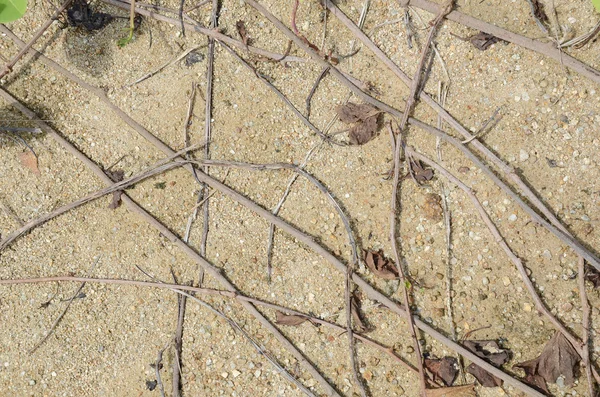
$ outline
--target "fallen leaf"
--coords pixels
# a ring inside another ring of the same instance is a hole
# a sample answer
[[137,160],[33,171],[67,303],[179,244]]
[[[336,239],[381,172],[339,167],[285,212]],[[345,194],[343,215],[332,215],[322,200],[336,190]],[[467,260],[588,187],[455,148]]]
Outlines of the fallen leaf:
[[[468,340],[464,342],[465,347],[484,360],[497,367],[501,367],[509,358],[508,352],[500,347],[496,341],[492,340],[488,340],[472,341]],[[467,367],[466,371],[474,376],[483,387],[497,387],[502,385],[503,381],[480,367],[472,363]]]
[[[108,207],[110,209],[114,209],[118,208],[121,204],[121,199],[122,191],[114,191],[112,195],[112,200]],[[121,182],[124,178],[124,170],[116,170],[114,171],[106,171],[107,175],[115,182]]]
[[371,251],[364,250],[364,259],[367,266],[375,275],[381,278],[390,280],[393,279],[397,279],[399,275],[395,266],[390,260],[384,258],[383,254],[381,252]]
[[292,326],[296,326],[300,325],[308,320],[308,318],[303,316],[295,315],[288,315],[283,313],[277,310],[276,315],[276,323],[282,325]]
[[249,41],[246,28],[245,26],[245,22],[242,20],[238,20],[236,23],[236,27],[242,41],[247,48]]
[[359,301],[354,295],[351,300],[351,313],[353,321],[359,333],[364,333],[368,332],[372,330],[372,328],[368,326],[364,320],[363,321],[360,311]]
[[492,45],[500,41],[501,41],[498,37],[484,32],[479,32],[479,33],[469,36],[465,38],[452,33],[451,34],[461,40],[470,42],[473,46],[479,50],[484,51],[488,49]]
[[349,102],[347,104],[336,107],[336,112],[338,116],[343,123],[353,123],[365,120],[379,114],[380,112],[379,110],[371,105],[367,104],[356,104]]
[[432,374],[433,381],[437,382],[441,381],[446,386],[451,386],[454,382],[458,373],[458,367],[456,358],[447,356],[440,359],[425,359],[424,362],[426,370]]
[[526,375],[526,381],[547,392],[546,382],[551,383],[555,383],[559,376],[564,376],[564,384],[568,386],[573,384],[575,377],[575,368],[581,359],[574,348],[561,332],[556,332],[549,342],[545,346],[540,356],[535,359],[514,365],[524,370]]
[[349,131],[349,140],[352,145],[361,145],[365,144],[374,138],[376,135],[378,127],[378,116],[373,116],[355,124]]
[[474,389],[474,385],[462,385],[464,386],[449,387],[434,389],[426,389],[426,397],[476,397],[477,395]]
[[349,139],[351,144],[356,145],[362,145],[374,138],[379,127],[379,122],[378,122],[381,111],[371,105],[365,104],[355,104],[350,102],[344,105],[341,105],[336,108],[336,112],[341,121],[348,124],[353,123],[355,124],[349,129]]
[[411,160],[410,165],[412,174],[416,180],[419,184],[432,179],[433,177],[433,170],[424,168],[419,160]]
[[30,150],[25,151],[19,154],[19,159],[22,166],[28,169],[34,173],[36,175],[40,175],[40,172],[38,166],[38,161],[37,156]]
[[591,282],[596,289],[600,288],[600,272],[599,272],[593,267],[588,264],[585,264],[585,280]]

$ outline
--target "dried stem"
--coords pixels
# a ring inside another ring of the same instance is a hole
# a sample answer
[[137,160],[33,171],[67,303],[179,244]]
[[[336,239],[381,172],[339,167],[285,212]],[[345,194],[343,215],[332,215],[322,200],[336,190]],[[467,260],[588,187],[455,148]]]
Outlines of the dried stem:
[[[243,42],[232,38],[215,30],[202,27],[197,24],[184,23],[185,28],[190,31],[194,31],[205,35],[239,48],[261,56],[266,58],[283,62],[306,62],[303,58],[276,53],[259,48],[250,46],[247,47]],[[175,25],[179,25],[180,23],[178,19],[168,17],[149,10],[146,10],[140,7],[136,7],[135,12],[138,14]],[[102,2],[127,10],[130,6],[130,2],[126,1],[110,0],[102,0]]]
[[[437,112],[439,116],[460,134],[464,137],[466,141],[487,159],[493,163],[506,175],[507,179],[511,180],[525,196],[535,207],[541,213],[558,229],[567,235],[568,232],[551,210],[549,210],[546,206],[523,180],[519,176],[512,167],[505,163],[483,144],[479,141],[459,122],[429,95],[421,90],[419,93],[419,98]],[[331,13],[355,35],[360,39],[362,43],[372,51],[392,72],[409,87],[412,85],[412,80],[381,50],[343,13],[330,0],[326,0],[326,4]],[[503,190],[507,191],[504,187],[500,186]]]
[[165,393],[164,386],[160,373],[160,369],[162,368],[162,358],[164,351],[168,348],[171,343],[171,341],[169,341],[157,354],[157,358],[154,364],[155,373],[159,391],[161,396],[161,397],[165,397]]
[[5,76],[12,71],[12,69],[16,64],[32,47],[36,42],[44,33],[63,11],[67,9],[73,0],[66,0],[54,13],[42,26],[34,35],[30,41],[22,46],[20,51],[6,64],[2,72],[0,72],[0,80]]
[[[238,293],[229,291],[190,286],[186,285],[134,280],[81,277],[73,276],[56,276],[54,277],[26,278],[27,279],[6,279],[0,280],[0,285],[7,285],[30,284],[52,282],[78,282],[120,285],[168,289],[178,293],[182,291],[208,296],[219,296],[246,302],[293,315],[304,317],[314,324],[322,325],[344,333],[347,332],[347,328],[338,324],[324,320],[318,317],[283,306]],[[418,372],[416,368],[408,363],[394,352],[393,348],[384,345],[377,341],[363,335],[355,332],[355,337],[362,342],[386,354],[394,361],[400,364],[410,371],[414,373]]]
[[[238,292],[236,287],[215,267],[192,248],[145,210],[124,193],[122,199],[129,209],[141,215],[148,223],[154,227],[164,236],[176,245],[193,260],[203,267],[205,271],[224,286],[229,291]],[[298,361],[319,383],[328,395],[341,396],[329,383],[296,346],[292,343],[261,313],[249,302],[241,302],[242,306],[263,326],[272,333],[287,351],[295,357]],[[36,124],[58,143],[81,161],[89,168],[107,185],[112,185],[113,181],[106,175],[100,167],[61,136],[51,127],[43,121],[34,113],[20,103],[8,93],[0,89],[0,96],[4,97],[10,105],[20,111]],[[203,181],[210,185],[209,181],[218,181],[198,171],[198,177],[202,176]],[[175,154],[170,148],[163,144],[164,153]],[[133,120],[128,116],[123,120]],[[190,169],[192,167],[187,163],[186,168]],[[138,124],[134,122],[138,127],[144,129]],[[156,142],[160,141],[154,137]]]
[[[29,354],[33,354],[48,338],[54,331],[56,327],[62,319],[67,312],[73,302],[79,295],[86,283],[85,281],[82,281],[79,287],[68,300],[67,304],[63,310],[60,314],[55,320],[52,325],[39,342],[35,344],[33,348],[29,350]],[[98,256],[95,262],[94,262],[87,273],[90,274],[97,264],[101,256]]]
[[498,245],[504,250],[506,254],[516,267],[538,311],[546,316],[556,329],[565,336],[581,356],[583,356],[583,345],[581,340],[575,336],[551,313],[540,298],[523,265],[521,259],[514,254],[485,210],[471,189],[460,180],[443,167],[427,157],[409,147],[405,149],[407,154],[427,164],[460,188],[465,192],[478,212],[482,220],[487,226]]
[[[597,83],[600,83],[600,71],[595,69],[572,57],[567,54],[563,53],[557,48],[555,43],[549,42],[544,42],[528,38],[491,24],[487,23],[458,11],[453,11],[447,15],[447,19],[469,27],[495,36],[501,39],[546,56],[554,60],[575,71],[581,75]],[[437,15],[440,5],[428,0],[410,0],[410,5],[424,10]]]
[[400,173],[402,150],[404,145],[402,136],[404,133],[410,115],[413,112],[421,83],[425,65],[433,38],[439,25],[451,10],[455,1],[450,0],[437,16],[430,30],[424,46],[422,52],[410,90],[409,96],[406,102],[405,108],[399,128],[398,134],[399,138],[394,147],[394,169],[393,184],[391,202],[390,225],[390,239],[393,253],[396,265],[402,286],[403,296],[403,301],[406,308],[410,332],[413,339],[414,350],[417,357],[421,386],[421,394],[425,395],[427,387],[422,355],[420,345],[410,311],[408,292],[406,282],[407,278],[402,265],[398,238],[397,233],[398,227],[397,222],[399,215],[398,201],[399,201],[398,195],[400,187]]
[[[146,179],[172,169],[183,165],[183,163],[169,162],[174,157],[179,156],[183,152],[178,152],[172,157],[162,161],[153,167],[124,180],[113,184],[107,187],[86,196],[73,202],[58,208],[49,213],[28,222],[21,227],[4,238],[0,243],[0,252],[9,246],[15,240],[19,237],[29,232],[33,229],[60,215],[80,206],[110,193],[124,189]],[[0,88],[0,96],[5,96],[6,92]],[[192,147],[184,149],[186,151],[197,148],[197,144]]]
[[592,365],[590,361],[590,347],[589,343],[590,337],[590,305],[587,297],[585,283],[585,262],[583,258],[579,256],[578,263],[578,284],[582,308],[582,339],[583,341],[581,353],[582,362],[585,368],[585,371],[588,384],[589,396],[596,396],[595,391],[594,379],[592,373]]

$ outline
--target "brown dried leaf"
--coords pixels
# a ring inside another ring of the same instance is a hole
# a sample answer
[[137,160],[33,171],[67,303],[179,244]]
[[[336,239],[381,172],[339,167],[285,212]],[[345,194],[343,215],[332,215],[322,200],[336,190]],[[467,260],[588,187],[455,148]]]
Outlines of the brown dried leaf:
[[361,317],[359,301],[354,295],[351,300],[351,313],[353,321],[359,333],[364,333],[368,332],[372,330]]
[[581,358],[574,348],[561,332],[556,332],[552,339],[546,344],[542,352],[538,358],[515,365],[515,367],[525,370],[527,381],[543,390],[547,390],[545,382],[555,383],[559,376],[564,376],[564,384],[568,386],[574,383],[575,376],[574,371]]
[[282,325],[292,326],[296,326],[300,325],[308,320],[308,318],[303,316],[295,315],[288,315],[283,313],[277,310],[276,315],[276,323]]
[[[121,199],[122,191],[114,191],[112,195],[112,200],[108,207],[110,209],[114,209],[118,208],[121,204]],[[106,174],[115,182],[121,182],[124,178],[124,170],[116,170],[114,171],[106,171]]]
[[462,386],[453,387],[449,387],[434,389],[427,389],[425,392],[426,397],[478,397],[474,389],[474,385],[464,385]]
[[35,175],[39,175],[41,174],[38,167],[38,160],[36,156],[30,149],[26,151],[19,154],[19,159],[22,166],[28,169],[34,173]]
[[357,123],[349,129],[349,140],[352,145],[361,145],[365,144],[374,138],[376,135],[378,127],[378,116],[373,116]]
[[410,161],[410,165],[412,173],[417,182],[420,183],[431,180],[433,177],[433,170],[429,169],[425,169],[419,160]]
[[383,254],[381,252],[371,251],[364,250],[364,259],[367,266],[375,275],[381,278],[390,280],[392,279],[396,279],[399,277],[397,269],[393,263],[389,260],[384,258]]
[[[497,367],[501,367],[509,358],[508,352],[500,347],[496,341],[492,340],[470,341],[468,340],[464,342],[465,347],[481,358],[487,361],[491,364]],[[480,367],[472,363],[467,367],[466,371],[474,376],[483,387],[495,387],[503,385],[503,381]]]
[[336,112],[338,116],[343,123],[353,123],[366,120],[381,113],[378,109],[368,104],[355,104],[350,102],[344,105],[340,105],[336,107]]
[[238,20],[236,23],[236,27],[239,34],[245,46],[247,47],[249,43],[249,39],[245,25],[245,22],[242,20]]
[[458,367],[456,358],[447,356],[440,359],[425,359],[424,362],[425,367],[431,374],[434,382],[438,382],[438,384],[440,380],[445,386],[451,386],[454,382],[458,373]]
[[498,37],[484,32],[480,32],[480,33],[473,35],[468,38],[469,42],[476,48],[482,51],[486,50],[492,45],[500,41]]
[[593,267],[588,264],[585,264],[585,280],[586,280],[592,283],[595,289],[596,289],[600,288],[600,272],[599,272]]

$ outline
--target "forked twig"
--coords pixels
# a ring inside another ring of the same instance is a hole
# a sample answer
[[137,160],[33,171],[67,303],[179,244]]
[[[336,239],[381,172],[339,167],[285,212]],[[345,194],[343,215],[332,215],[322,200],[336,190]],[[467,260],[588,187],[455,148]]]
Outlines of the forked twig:
[[[152,226],[181,249],[187,255],[199,265],[225,288],[230,291],[237,292],[237,288],[215,267],[155,218],[124,193],[122,199],[129,209],[139,214]],[[341,396],[296,346],[292,343],[261,313],[251,304],[247,302],[241,302],[242,306],[265,327],[300,364],[316,379],[327,394],[334,396]],[[113,181],[103,171],[100,167],[61,136],[51,127],[39,118],[30,110],[5,91],[0,89],[0,96],[4,97],[13,107],[20,111],[36,124],[58,143],[82,162],[107,185],[112,185]],[[208,184],[215,179],[201,173],[197,174]],[[171,154],[176,153],[163,144],[162,151]],[[129,120],[140,129],[144,129],[127,116],[124,120]],[[187,164],[185,168],[192,168]],[[160,141],[155,138],[156,142]]]
[[[306,60],[302,58],[294,56],[282,56],[282,54],[276,53],[252,46],[245,46],[243,42],[232,38],[215,30],[202,27],[196,24],[184,23],[185,28],[190,31],[194,31],[216,39],[238,48],[243,49],[266,58],[275,60],[279,60],[283,62],[305,62]],[[177,19],[168,17],[149,10],[144,9],[136,6],[135,13],[174,25],[179,25],[179,20]],[[130,2],[126,1],[112,0],[103,0],[101,1],[119,8],[128,10],[130,6]]]
[[[74,300],[80,293],[86,283],[85,281],[82,281],[79,287],[68,300],[67,304],[63,310],[60,314],[55,320],[49,329],[41,340],[33,346],[33,348],[29,350],[29,354],[33,354],[49,337],[54,331],[56,327],[62,319],[67,312]],[[89,269],[88,274],[92,274],[91,273],[97,264],[101,256],[98,256],[95,261]]]
[[443,167],[422,154],[407,146],[406,153],[425,163],[462,189],[470,199],[478,212],[482,220],[486,225],[493,236],[496,242],[505,252],[517,269],[538,311],[546,316],[556,329],[565,336],[577,351],[579,355],[583,357],[583,344],[581,340],[572,334],[550,311],[545,305],[539,296],[524,267],[521,260],[514,254],[485,210],[477,198],[469,187]]
[[[485,22],[455,10],[448,14],[447,19],[486,33],[491,34],[501,39],[515,44],[527,49],[544,55],[560,63],[562,57],[562,63],[583,76],[597,83],[600,83],[600,72],[592,67],[568,55],[561,52],[556,48],[555,43],[538,41],[528,38],[491,24]],[[437,15],[440,6],[432,1],[426,0],[410,0],[410,5],[424,10]],[[332,0],[324,0],[329,2]]]
[[28,43],[23,45],[21,49],[4,67],[4,68],[0,74],[0,80],[5,76],[12,71],[12,69],[16,64],[32,47],[35,43],[58,17],[63,11],[67,9],[73,0],[67,0],[63,2],[59,8],[57,8],[50,18],[43,24],[29,41]]

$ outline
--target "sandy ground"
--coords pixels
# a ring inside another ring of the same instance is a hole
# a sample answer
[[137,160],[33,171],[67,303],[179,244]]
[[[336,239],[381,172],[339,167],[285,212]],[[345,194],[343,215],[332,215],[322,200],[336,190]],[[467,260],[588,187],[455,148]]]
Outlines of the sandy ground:
[[[446,109],[474,132],[500,107],[501,120],[480,139],[502,159],[511,164],[569,229],[590,248],[600,247],[600,176],[599,163],[600,87],[538,54],[501,42],[482,52],[449,34],[465,37],[475,32],[451,22],[444,24],[436,40],[451,79]],[[152,363],[173,336],[177,321],[177,296],[170,291],[139,287],[87,284],[47,341],[32,354],[27,353],[43,337],[79,285],[73,283],[0,286],[0,394],[10,396],[159,396],[146,385],[157,378]],[[515,269],[476,214],[463,192],[437,176],[421,188],[409,180],[402,184],[401,245],[415,287],[413,293],[419,316],[448,335],[452,334],[446,311],[445,225],[427,197],[447,185],[452,224],[453,309],[458,337],[484,326],[470,338],[499,339],[512,355],[504,370],[520,375],[511,365],[537,356],[554,332],[550,323],[538,314]],[[390,168],[392,156],[387,130],[365,146],[341,147],[322,144],[269,89],[219,45],[215,56],[212,158],[252,162],[302,162],[309,150],[318,145],[305,168],[333,192],[350,217],[360,247],[392,253],[388,235],[391,182],[382,177]],[[115,44],[127,23],[119,18],[99,32],[53,26],[35,47],[96,87],[102,87],[113,102],[174,149],[183,148],[183,130],[192,84],[198,85],[189,141],[197,142],[204,137],[206,46],[197,50],[203,60],[188,67],[182,60],[135,86],[130,83],[192,47],[206,44],[206,37],[146,18],[132,43],[121,49]],[[143,220],[123,207],[111,211],[107,196],[46,223],[0,253],[0,279],[76,274],[100,277],[148,280],[135,266],[164,281],[171,281],[170,268],[181,282],[198,281],[198,265]],[[207,256],[243,293],[344,324],[344,276],[317,255],[282,231],[276,231],[272,283],[266,281],[267,222],[218,192],[211,198]],[[165,156],[134,132],[94,96],[36,60],[27,56],[1,84],[103,168],[116,163],[128,176],[150,166]],[[577,287],[577,256],[536,223],[452,146],[441,144],[445,166],[472,187],[511,248],[523,260],[545,302],[567,327],[580,336],[582,312]],[[183,396],[293,396],[303,394],[224,321],[190,300],[186,311],[182,362]],[[18,162],[23,147],[5,140],[1,142],[0,199],[24,222],[104,187],[94,175],[50,138],[29,136],[28,142],[39,156],[39,176]],[[314,186],[300,177],[279,214],[347,262],[351,258],[347,234],[334,209]],[[136,185],[127,193],[180,237],[196,202],[198,186],[186,170],[174,170]],[[306,323],[298,327],[279,327],[345,396],[359,392],[353,385],[345,334]],[[397,22],[374,28],[404,15],[396,1],[372,1],[363,30],[411,77],[421,50],[407,47],[404,25]],[[358,364],[373,396],[418,396],[418,378],[377,350],[358,343]],[[287,171],[214,170],[210,173],[269,210],[277,204],[292,174]],[[219,24],[224,33],[237,38],[235,22],[243,20],[253,45],[278,52],[285,50],[288,39],[243,1],[229,0],[222,3]],[[361,44],[359,53],[339,64],[339,68],[376,88],[378,98],[401,110],[409,90]],[[213,298],[206,300],[239,323],[275,359],[318,396],[324,391],[281,345],[234,301]],[[461,11],[532,38],[544,37],[530,15],[527,1],[458,1]],[[240,51],[300,109],[321,69],[312,62],[281,64],[264,62]],[[412,346],[404,321],[359,294],[366,320],[375,328],[369,335],[413,361]],[[334,108],[348,99],[349,91],[329,75],[320,85],[312,102],[311,122],[323,130],[335,117]],[[558,21],[578,35],[590,30],[598,18],[587,0],[557,1]],[[314,43],[322,43],[323,11],[316,1],[301,1],[297,27]],[[354,38],[335,18],[328,16],[325,47],[343,55],[350,52]],[[27,41],[48,15],[48,6],[38,1],[22,20],[8,26]],[[411,127],[407,143],[435,157],[435,138]],[[399,300],[398,282],[378,279],[363,267],[359,272],[376,287]],[[593,67],[600,68],[600,42],[570,53]],[[551,385],[554,396],[588,395],[583,374],[573,387]],[[593,312],[594,360],[600,351],[596,332],[600,295],[587,285]],[[23,115],[1,103],[1,125],[26,125]],[[170,396],[174,349],[164,352],[162,379]],[[267,0],[262,2],[288,25],[291,3]],[[439,357],[452,353],[431,338],[422,336],[426,352]],[[436,60],[426,90],[434,96],[444,74]],[[4,236],[20,226],[6,211],[0,211],[0,232]],[[348,17],[358,20],[363,1],[349,0],[339,4]],[[512,387],[476,389],[480,396],[519,395]],[[418,105],[415,116],[433,125],[438,118],[426,105]],[[19,51],[7,37],[0,37],[0,53],[8,59]],[[202,228],[202,216],[193,225],[189,244],[199,250]],[[210,8],[206,5],[190,15],[207,26]],[[412,11],[419,45],[427,33]],[[221,285],[207,275],[203,285],[218,289]],[[122,10],[101,5],[103,11],[125,16]],[[161,6],[178,8],[176,1],[160,1]],[[274,310],[260,309],[270,320],[275,318]],[[330,132],[346,128],[337,121]],[[291,55],[306,56],[293,46]],[[416,11],[427,22],[430,14]]]

